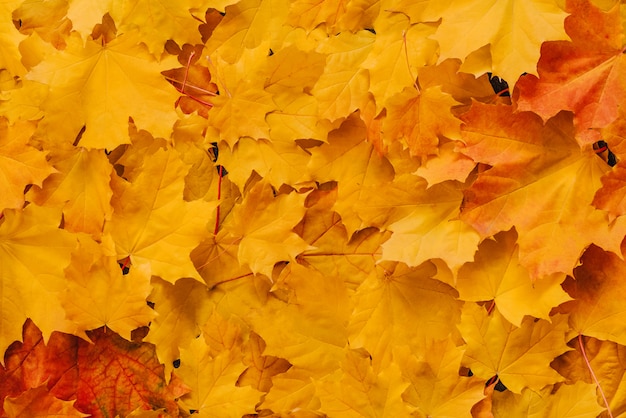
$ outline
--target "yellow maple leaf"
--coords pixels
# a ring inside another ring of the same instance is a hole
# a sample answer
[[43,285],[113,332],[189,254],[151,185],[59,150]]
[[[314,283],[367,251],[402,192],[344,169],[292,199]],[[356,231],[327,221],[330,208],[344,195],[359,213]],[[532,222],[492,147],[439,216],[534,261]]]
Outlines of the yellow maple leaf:
[[[427,260],[437,258],[444,260],[450,269],[455,272],[465,263],[473,260],[480,237],[474,229],[458,219],[459,206],[463,198],[458,186],[449,181],[427,189],[424,181],[414,175],[404,175],[388,186],[389,194],[383,195],[368,203],[379,212],[386,209],[391,216],[384,225],[394,234],[382,245],[383,251],[383,259],[403,262],[410,266],[417,266]],[[395,205],[400,209],[392,209]]]
[[185,348],[181,348],[180,365],[176,372],[192,390],[189,394],[183,395],[180,399],[179,404],[188,410],[195,410],[198,417],[240,417],[244,414],[254,412],[254,406],[259,400],[260,392],[248,387],[237,387],[236,384],[239,377],[246,367],[242,362],[241,346],[237,346],[215,355],[209,355],[209,348],[205,343],[203,338],[196,338]]
[[[601,402],[597,393],[597,385],[592,376],[590,369],[598,377],[602,390],[606,397],[614,416],[618,416],[626,411],[626,382],[625,363],[626,347],[611,341],[604,341],[590,337],[582,336],[571,341],[568,345],[573,346],[574,350],[568,352],[558,357],[553,361],[552,366],[567,379],[566,383],[585,385],[593,388],[588,390],[593,392],[596,403]],[[585,351],[584,357],[581,348]]]
[[57,172],[48,177],[41,187],[32,187],[28,194],[29,200],[43,206],[57,206],[63,208],[64,220],[64,229],[73,232],[86,232],[96,239],[100,239],[105,221],[110,219],[112,212],[110,201],[112,194],[109,184],[113,170],[105,153],[100,150],[89,150],[79,147],[66,149],[53,150],[49,161],[55,166]]
[[414,415],[421,418],[430,417],[460,417],[464,416],[462,411],[466,411],[465,416],[469,417],[472,406],[482,399],[485,384],[483,380],[478,378],[459,378],[459,371],[465,347],[457,347],[450,338],[441,340],[434,340],[428,343],[423,357],[412,353],[407,346],[399,347],[393,351],[394,359],[399,365],[403,374],[412,384],[402,393],[403,400],[416,408]]
[[[359,287],[354,295],[355,307],[350,319],[349,334],[351,347],[363,347],[371,353],[376,364],[386,364],[390,360],[391,348],[401,345],[406,345],[421,350],[428,341],[446,338],[454,324],[459,321],[461,303],[455,299],[456,291],[448,285],[431,278],[435,273],[435,266],[428,262],[412,269],[401,263],[387,261],[378,263],[367,279]],[[419,332],[416,332],[415,324],[419,324]],[[418,304],[413,302],[417,300],[423,301]]]
[[[213,31],[205,46],[207,54],[211,55],[216,51],[230,64],[235,64],[246,50],[256,48],[263,42],[276,36],[280,33],[280,29],[284,21],[289,7],[286,0],[269,1],[255,0],[242,0],[226,7],[226,13],[224,18]],[[264,49],[267,55],[269,46]]]
[[275,196],[270,185],[265,181],[261,181],[252,187],[241,203],[234,207],[231,216],[231,220],[224,223],[223,228],[232,236],[240,239],[237,256],[240,263],[249,266],[252,272],[261,273],[268,277],[272,276],[272,270],[276,262],[295,260],[295,257],[310,246],[293,232],[292,228],[301,220],[305,210],[303,201],[304,197],[296,193],[282,194]]
[[22,323],[29,317],[36,322],[47,339],[54,330],[69,331],[72,326],[65,318],[65,313],[59,304],[55,294],[63,290],[66,285],[63,270],[70,262],[71,253],[77,245],[76,239],[68,232],[59,228],[61,217],[60,209],[39,207],[31,204],[22,210],[4,210],[0,226],[0,286],[2,290],[0,332],[0,350],[4,351],[9,344],[20,339]]
[[344,32],[327,40],[319,45],[316,51],[327,55],[326,65],[323,73],[316,83],[311,93],[318,100],[319,116],[332,121],[348,116],[357,109],[363,108],[369,99],[368,92],[370,83],[368,70],[362,68],[362,64],[372,49],[374,42],[374,36],[371,32],[363,30],[356,33]]
[[317,380],[315,384],[320,396],[321,406],[320,411],[331,416],[339,416],[349,418],[377,417],[388,418],[404,416],[408,416],[412,409],[402,402],[401,395],[408,386],[408,382],[403,377],[397,364],[392,364],[379,372],[372,368],[371,360],[367,352],[363,350],[347,350],[340,369],[323,379]]
[[516,326],[520,328],[524,316],[528,315],[549,320],[549,315],[552,308],[571,299],[561,288],[561,284],[565,279],[565,274],[557,273],[533,282],[527,270],[519,264],[518,253],[518,248],[516,244],[517,234],[512,230],[504,233],[495,234],[494,239],[485,240],[481,243],[474,262],[467,263],[460,268],[455,288],[459,291],[459,297],[464,300],[477,302],[481,301],[492,300],[499,311],[507,320]]
[[496,310],[488,316],[486,309],[473,303],[466,303],[463,309],[462,320],[458,327],[467,345],[463,365],[469,367],[475,375],[487,379],[497,375],[506,387],[518,394],[526,387],[536,391],[548,384],[552,384],[564,380],[555,370],[549,367],[550,362],[557,356],[569,350],[565,343],[565,333],[567,329],[567,317],[563,315],[551,316],[551,322],[543,320],[536,321],[526,316],[519,328],[511,324]]
[[309,149],[312,155],[307,168],[312,180],[322,183],[333,181],[338,182],[338,194],[334,209],[340,214],[349,234],[371,224],[365,224],[358,211],[362,199],[365,206],[370,195],[365,196],[364,190],[372,190],[380,195],[380,189],[393,179],[393,167],[387,159],[377,153],[372,145],[365,141],[366,131],[363,121],[359,119],[358,114],[353,114],[341,124],[339,128],[329,132],[328,143],[315,148]]
[[[302,167],[307,165],[310,155],[293,141],[273,139],[271,141],[263,139],[253,139],[249,137],[241,138],[231,149],[225,149],[220,152],[220,163],[227,167],[229,179],[238,186],[242,191],[254,171],[260,175],[273,186],[278,189],[284,184],[295,186],[308,179],[303,174]],[[238,161],[247,161],[247,164],[237,164]]]
[[378,112],[386,106],[388,99],[401,92],[406,88],[411,88],[416,85],[418,69],[435,61],[436,42],[427,38],[435,33],[435,27],[431,25],[417,24],[410,25],[408,16],[402,13],[382,12],[374,23],[374,29],[376,33],[375,43],[369,55],[362,65],[369,70],[370,78],[370,91],[375,97]]
[[50,94],[41,106],[46,113],[41,129],[60,143],[74,140],[84,124],[85,130],[80,140],[80,145],[89,148],[105,148],[110,150],[121,144],[130,142],[128,138],[128,120],[131,116],[136,124],[156,136],[169,137],[176,117],[173,104],[178,94],[159,73],[174,66],[174,57],[168,57],[157,63],[138,41],[136,32],[121,35],[107,44],[91,40],[84,41],[76,32],[68,39],[68,47],[62,51],[53,51],[27,75],[29,79],[50,85]]
[[15,209],[22,208],[25,201],[24,190],[27,185],[33,184],[41,186],[43,181],[56,170],[47,163],[45,153],[29,145],[28,141],[37,126],[31,122],[18,122],[10,127],[5,118],[0,118],[0,210],[7,208]]
[[0,68],[6,68],[12,75],[23,76],[26,72],[26,70],[21,62],[21,55],[18,48],[19,44],[24,38],[15,27],[12,23],[13,18],[12,15],[13,11],[19,7],[22,2],[18,0],[5,0],[0,3],[0,20],[2,23],[0,26],[0,57]]
[[266,345],[262,338],[255,333],[251,333],[249,340],[244,353],[244,362],[249,367],[242,373],[237,382],[238,386],[244,386],[249,385],[255,389],[262,392],[268,392],[272,386],[272,377],[285,372],[291,367],[291,364],[284,359],[273,356],[263,355]]
[[521,74],[525,72],[536,74],[536,64],[539,59],[541,43],[550,40],[568,40],[563,23],[567,14],[560,8],[556,0],[534,0],[524,1],[516,0],[496,1],[466,0],[460,3],[451,4],[442,14],[442,22],[433,38],[439,42],[441,50],[439,60],[442,61],[447,58],[459,58],[464,59],[472,52],[490,43],[493,63],[492,71],[509,82],[512,87]]
[[141,41],[147,45],[150,52],[156,56],[160,56],[167,40],[172,39],[180,45],[187,44],[196,44],[202,42],[198,30],[199,21],[194,18],[192,12],[201,10],[203,3],[198,0],[193,0],[170,2],[164,2],[145,0],[132,2],[124,1],[114,1],[110,13],[114,20],[119,31],[123,33],[138,30]]
[[207,321],[210,313],[209,295],[206,286],[191,278],[184,278],[177,281],[173,284],[154,276],[151,281],[152,287],[148,300],[154,303],[154,310],[156,314],[150,325],[150,331],[145,340],[154,344],[159,358],[165,365],[165,375],[169,377],[173,361],[179,358],[179,347],[184,347],[200,334],[202,325]]
[[312,377],[320,377],[335,370],[342,358],[347,342],[346,326],[350,312],[350,305],[347,288],[338,276],[325,276],[320,273],[308,269],[295,262],[284,267],[271,290],[272,297],[265,302],[263,311],[253,311],[245,315],[246,319],[267,344],[264,354],[284,359],[297,368],[305,370]]
[[[111,184],[113,191],[113,214],[110,221],[105,224],[105,233],[111,235],[115,243],[118,259],[129,257],[132,264],[149,264],[151,274],[156,275],[172,283],[182,277],[200,278],[190,258],[190,251],[208,235],[207,223],[218,203],[199,200],[188,202],[183,200],[185,165],[175,152],[157,149],[144,162],[142,169],[131,182],[114,175]],[[132,147],[128,153],[132,154]]]
[[71,263],[65,270],[66,288],[60,299],[67,316],[75,325],[74,333],[88,339],[85,331],[105,326],[127,339],[131,340],[131,331],[142,326],[147,326],[156,314],[145,302],[151,290],[149,268],[145,266],[135,266],[124,276],[115,256],[106,254],[105,250],[92,241],[81,239],[81,246],[73,253]]

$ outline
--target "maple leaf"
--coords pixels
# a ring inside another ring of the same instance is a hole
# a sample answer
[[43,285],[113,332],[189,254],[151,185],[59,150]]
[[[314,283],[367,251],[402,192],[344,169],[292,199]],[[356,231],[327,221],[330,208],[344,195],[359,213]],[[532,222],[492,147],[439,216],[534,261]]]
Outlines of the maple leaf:
[[464,352],[464,347],[456,347],[450,338],[438,341],[434,340],[429,344],[423,359],[417,357],[406,347],[400,347],[393,351],[394,357],[400,365],[403,375],[412,383],[402,394],[403,400],[416,408],[415,416],[421,417],[438,416],[445,417],[462,416],[461,411],[467,411],[467,417],[472,406],[483,397],[484,383],[481,379],[459,379],[458,373]]
[[249,366],[240,376],[237,383],[238,386],[243,386],[250,385],[255,389],[262,392],[268,392],[272,386],[272,377],[288,370],[292,365],[284,359],[278,358],[274,356],[269,356],[263,355],[266,345],[262,338],[255,333],[251,333],[246,352],[243,361]]
[[362,65],[369,70],[370,78],[370,91],[376,98],[378,111],[382,109],[390,98],[406,89],[416,85],[416,78],[418,69],[434,61],[437,43],[427,38],[435,32],[436,28],[431,25],[417,24],[411,25],[407,16],[402,13],[388,13],[382,12],[374,23],[374,28],[376,32],[375,43],[369,55]]
[[[365,195],[364,190],[371,190],[375,193],[379,193],[381,187],[393,179],[393,167],[387,159],[376,153],[372,145],[365,141],[366,134],[364,123],[354,113],[349,119],[345,120],[339,128],[330,132],[328,136],[328,143],[311,150],[312,155],[307,168],[311,175],[311,179],[320,183],[334,181],[338,182],[338,192],[337,201],[334,208],[340,215],[350,234],[371,224],[365,224],[356,210],[361,206],[361,198],[366,203],[371,194]],[[348,160],[352,164],[345,164]]]
[[72,29],[76,31],[85,39],[90,35],[91,35],[95,25],[101,22],[103,16],[111,10],[113,4],[113,0],[105,0],[92,5],[90,1],[80,0],[69,0],[67,16],[72,21]]
[[[226,149],[220,153],[220,163],[229,168],[228,173],[230,180],[243,190],[253,171],[265,178],[274,188],[280,188],[283,184],[296,185],[304,180],[302,171],[302,167],[307,165],[310,155],[293,141],[254,139],[247,137],[241,138],[232,148],[232,150]],[[245,166],[236,162],[242,160],[249,161]]]
[[[61,218],[60,210],[28,205],[24,210],[4,210],[4,216],[0,225],[0,284],[2,291],[0,310],[2,319],[0,323],[0,347],[5,348],[21,336],[21,324],[30,317],[40,325],[47,339],[53,330],[66,330],[71,325],[66,321],[64,310],[58,305],[54,294],[65,287],[63,270],[70,262],[70,254],[77,244],[76,239],[68,232],[58,228]],[[47,251],[40,251],[44,246]]]
[[525,388],[537,390],[548,384],[552,384],[563,380],[559,374],[548,366],[553,358],[569,350],[565,343],[565,333],[567,329],[567,317],[563,315],[551,317],[552,324],[544,320],[535,321],[529,317],[525,317],[520,328],[511,325],[497,310],[488,315],[485,309],[473,303],[465,303],[459,329],[468,345],[462,365],[469,367],[475,375],[487,379],[495,375],[513,392],[520,393]]
[[178,408],[175,399],[188,392],[188,388],[178,380],[173,379],[166,385],[162,364],[158,362],[153,344],[129,342],[110,330],[101,328],[86,333],[92,344],[80,339],[78,346],[77,362],[79,366],[79,380],[76,394],[77,398],[75,406],[79,411],[87,413],[96,418],[120,415],[124,416],[139,407],[146,409],[165,408],[172,417],[178,416]]
[[37,126],[31,122],[18,122],[10,127],[5,117],[0,122],[0,176],[2,180],[0,184],[0,210],[7,208],[15,209],[22,208],[25,202],[24,189],[27,185],[33,184],[41,186],[43,181],[56,170],[47,163],[45,153],[29,145],[28,141]]
[[269,393],[266,394],[261,405],[265,408],[272,410],[277,414],[293,414],[297,417],[300,411],[304,418],[313,418],[321,416],[318,412],[320,405],[319,399],[315,395],[316,389],[314,384],[308,371],[301,369],[292,367],[284,373],[277,375],[272,378],[272,387]]
[[538,391],[524,389],[520,395],[506,390],[504,393],[494,392],[493,398],[492,417],[501,417],[522,418],[531,417],[535,418],[552,417],[574,418],[585,416],[602,416],[603,408],[598,404],[594,386],[580,381],[571,385],[563,384],[549,385]]
[[227,417],[239,417],[254,410],[254,406],[259,400],[260,392],[248,387],[236,387],[237,380],[246,367],[242,362],[241,346],[236,346],[214,355],[209,355],[209,348],[201,337],[192,341],[187,348],[181,348],[181,364],[176,373],[189,385],[192,390],[189,394],[182,396],[179,403],[188,410],[194,410],[198,417],[222,416]]
[[[211,203],[200,200],[189,202],[183,200],[185,165],[175,153],[157,149],[146,160],[141,170],[131,183],[115,175],[111,183],[113,191],[113,214],[110,222],[105,225],[105,233],[110,233],[115,242],[118,260],[130,256],[132,264],[149,264],[151,273],[173,283],[180,277],[200,278],[189,256],[190,251],[208,234],[206,222],[218,202]],[[132,148],[128,153],[132,155]]]
[[489,239],[481,243],[474,262],[467,263],[460,268],[455,288],[459,291],[459,296],[462,300],[479,302],[491,299],[503,317],[516,326],[520,328],[524,316],[528,315],[548,320],[551,309],[570,299],[560,286],[565,279],[565,274],[557,274],[532,282],[527,270],[519,264],[518,253],[519,249],[516,243],[517,234],[512,230],[507,232],[496,234],[493,240]]
[[626,171],[623,163],[618,163],[613,169],[602,177],[602,187],[596,193],[593,200],[593,205],[599,209],[607,211],[611,220],[626,214]]
[[[306,198],[310,205],[302,220],[293,230],[314,248],[306,249],[298,258],[298,261],[308,268],[314,269],[326,276],[341,276],[350,288],[355,288],[367,278],[375,265],[376,261],[380,259],[380,244],[388,238],[388,234],[381,233],[375,228],[369,228],[358,231],[349,237],[346,228],[341,221],[341,217],[335,212],[327,211],[333,205],[336,198],[336,188],[330,191],[315,190]],[[312,204],[315,198],[320,199]]]
[[264,354],[284,359],[297,368],[306,370],[311,377],[320,377],[335,370],[343,357],[343,351],[347,343],[347,332],[346,328],[351,308],[347,288],[340,278],[335,275],[325,276],[314,270],[310,270],[296,263],[290,263],[282,269],[271,290],[273,297],[264,302],[264,310],[260,312],[248,312],[244,317],[267,344]]
[[401,139],[410,150],[412,156],[426,156],[432,154],[436,154],[439,143],[438,136],[444,136],[451,139],[460,139],[460,120],[455,118],[451,113],[450,108],[460,103],[443,93],[439,87],[431,87],[418,91],[413,88],[408,87],[387,100],[387,116],[382,126],[383,132],[383,139],[389,141]]
[[16,397],[28,390],[45,384],[51,395],[57,398],[65,400],[71,399],[76,390],[76,384],[77,370],[75,366],[75,357],[70,354],[75,352],[76,344],[76,339],[66,334],[53,332],[46,345],[42,333],[30,319],[23,324],[22,341],[16,341],[9,346],[4,355],[4,366],[0,366],[0,407],[5,397]]
[[268,277],[272,276],[271,270],[276,262],[294,260],[297,255],[308,248],[308,244],[291,230],[302,218],[305,209],[303,203],[304,197],[295,193],[274,196],[271,186],[265,181],[260,181],[252,187],[241,203],[235,206],[232,212],[230,221],[223,224],[223,228],[232,236],[240,239],[237,256],[240,263],[248,266],[253,273],[261,273]]
[[155,277],[151,280],[152,290],[148,298],[153,304],[157,315],[150,324],[150,331],[145,339],[148,342],[154,344],[158,357],[165,365],[165,376],[171,374],[173,361],[179,358],[179,348],[187,345],[200,334],[202,325],[208,320],[210,312],[209,295],[206,287],[196,280],[189,278],[179,279],[173,284],[159,278]]
[[[446,338],[453,324],[459,321],[460,309],[460,302],[455,299],[456,291],[448,285],[430,278],[435,274],[435,266],[427,262],[415,268],[410,268],[401,263],[387,261],[378,263],[367,279],[359,286],[354,297],[355,307],[350,319],[349,330],[350,346],[355,347],[363,347],[371,353],[376,363],[389,361],[383,357],[391,355],[390,348],[399,345],[408,345],[412,347],[423,347],[427,341]],[[420,333],[415,332],[415,323],[420,323]],[[424,303],[414,304],[414,300],[422,300]]]
[[363,350],[347,350],[341,369],[325,378],[315,382],[317,389],[320,393],[321,411],[332,416],[340,416],[353,418],[368,417],[389,417],[408,416],[410,409],[401,399],[401,395],[408,385],[407,381],[402,377],[399,367],[393,364],[379,372],[373,370],[368,353]]
[[107,255],[101,247],[92,242],[82,240],[81,245],[73,254],[70,265],[65,269],[66,287],[64,293],[59,299],[65,310],[67,318],[75,324],[74,334],[87,338],[85,331],[105,326],[127,339],[131,339],[131,331],[142,326],[147,326],[157,314],[144,303],[151,290],[149,268],[145,266],[134,266],[125,276],[120,268],[114,255]]
[[[500,105],[493,106],[474,102],[469,112],[461,117],[467,123],[462,129],[465,145],[461,151],[475,160],[494,167],[479,174],[472,185],[466,190],[460,217],[471,225],[484,237],[515,227],[518,234],[520,263],[529,270],[533,279],[559,272],[570,273],[584,249],[593,242],[614,252],[623,238],[622,224],[609,226],[604,213],[594,208],[591,203],[607,166],[589,151],[581,151],[573,136],[571,120],[564,112],[552,119],[544,126],[537,115],[527,112],[512,114],[510,106]],[[489,110],[489,117],[477,109]],[[493,124],[494,118],[499,118],[502,123]],[[558,249],[554,254],[548,249]]]
[[247,49],[255,49],[265,40],[273,37],[280,33],[280,26],[285,19],[288,7],[285,1],[281,0],[277,2],[268,2],[260,0],[244,0],[239,2],[229,1],[224,3],[233,3],[225,7],[225,16],[213,31],[205,45],[207,54],[212,55],[215,51],[230,64],[235,63]]
[[614,7],[608,12],[603,12],[586,0],[568,0],[567,5],[569,11],[574,12],[565,20],[565,27],[573,41],[547,42],[542,48],[542,57],[537,65],[539,78],[532,76],[522,77],[518,83],[519,93],[517,104],[518,110],[532,110],[546,120],[562,110],[570,110],[574,112],[577,131],[577,139],[583,143],[593,143],[601,138],[598,132],[590,129],[605,127],[618,117],[618,105],[626,96],[626,85],[623,74],[626,69],[626,58],[622,41],[622,29],[619,7]]
[[[55,0],[50,2],[30,1],[24,1],[12,14],[13,21],[19,21],[19,29],[21,33],[30,35],[36,33],[43,41],[48,42],[58,49],[62,49],[66,47],[65,39],[69,34],[72,27],[71,21],[66,16],[68,9],[68,4],[66,0]],[[30,37],[23,42],[27,43],[35,37]],[[27,57],[28,53],[23,53],[23,57]],[[22,45],[23,52],[26,45]]]
[[60,400],[51,395],[44,385],[39,387],[30,389],[19,396],[15,398],[8,398],[5,400],[4,407],[7,417],[12,418],[26,418],[35,416],[40,417],[84,417],[89,416],[80,412],[73,407],[74,401],[66,401]]
[[535,73],[535,67],[540,55],[540,47],[543,42],[553,40],[565,40],[569,38],[562,27],[566,14],[554,1],[533,0],[529,1],[519,1],[515,0],[482,2],[478,0],[473,0],[446,9],[441,15],[442,21],[433,38],[439,42],[441,50],[439,58],[440,62],[448,58],[459,58],[464,59],[472,52],[490,43],[493,72],[508,81],[512,87],[523,72]]
[[569,314],[570,326],[578,333],[602,339],[607,339],[622,344],[626,344],[626,337],[621,326],[621,318],[625,313],[619,301],[625,290],[620,279],[621,273],[626,267],[623,261],[615,255],[604,251],[595,246],[590,246],[581,259],[583,265],[578,267],[574,270],[575,281],[570,278],[562,285],[574,300],[566,303],[561,307]]
[[318,101],[318,106],[321,112],[319,117],[333,121],[347,116],[354,111],[364,106],[368,99],[369,79],[369,73],[361,66],[373,47],[374,41],[374,35],[368,31],[360,31],[356,33],[343,32],[335,37],[331,38],[319,45],[317,52],[327,54],[326,65],[323,73],[316,83],[311,93]]
[[[167,40],[171,39],[181,45],[186,43],[193,44],[201,43],[200,34],[197,28],[200,22],[194,18],[191,12],[201,10],[202,2],[198,0],[179,1],[174,3],[164,3],[157,1],[145,0],[136,2],[121,2],[119,6],[113,7],[110,12],[112,17],[115,21],[120,32],[130,32],[138,29],[141,41],[147,45],[150,52],[156,56],[160,55]],[[150,13],[144,13],[147,9]]]
[[597,405],[596,385],[591,374],[590,369],[599,377],[602,390],[609,402],[612,413],[617,416],[626,412],[625,396],[623,390],[626,380],[623,356],[626,352],[625,346],[609,341],[603,341],[595,338],[580,336],[585,354],[581,353],[581,345],[574,340],[569,343],[574,349],[558,357],[552,362],[552,366],[570,382],[575,382],[579,385],[586,385],[594,388],[593,395]]
[[18,45],[24,38],[10,22],[12,21],[12,12],[19,7],[22,2],[18,0],[4,0],[0,5],[0,20],[5,23],[0,27],[0,42],[2,53],[0,56],[0,68],[6,68],[11,74],[21,76],[25,74],[26,70],[21,62],[21,56]]
[[[404,262],[410,266],[417,266],[430,259],[441,258],[454,272],[466,262],[473,260],[480,237],[474,229],[458,219],[458,207],[463,198],[461,192],[455,184],[443,183],[427,189],[424,181],[414,175],[405,175],[389,186],[389,195],[380,197],[369,204],[379,210],[386,209],[388,214],[395,215],[384,224],[394,233],[382,246],[384,259]],[[398,206],[399,209],[388,210],[389,206]]]
[[80,140],[80,145],[89,148],[105,148],[110,150],[121,144],[130,142],[128,138],[128,118],[132,117],[139,126],[149,130],[156,136],[168,137],[176,117],[172,104],[177,95],[159,73],[171,66],[172,57],[163,59],[157,63],[137,41],[137,34],[130,31],[103,45],[93,40],[83,41],[76,33],[69,37],[67,49],[60,51],[53,51],[28,74],[28,79],[51,85],[50,93],[42,106],[47,116],[39,127],[62,143],[69,138],[76,138],[84,124],[85,130]]
[[109,185],[113,169],[105,153],[100,150],[89,150],[79,147],[53,151],[50,157],[50,163],[56,168],[57,172],[50,175],[40,187],[32,187],[27,196],[29,200],[41,206],[63,207],[64,223],[64,229],[73,232],[86,232],[96,239],[100,239],[105,221],[110,220],[112,209],[110,202],[113,193]]

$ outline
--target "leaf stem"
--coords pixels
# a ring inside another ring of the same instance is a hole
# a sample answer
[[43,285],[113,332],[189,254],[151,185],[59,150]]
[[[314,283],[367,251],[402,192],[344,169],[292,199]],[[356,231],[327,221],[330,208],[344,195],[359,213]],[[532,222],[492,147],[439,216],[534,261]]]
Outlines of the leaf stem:
[[592,377],[596,384],[599,390],[604,402],[607,409],[608,414],[610,418],[614,418],[613,417],[608,401],[600,384],[587,357],[584,347],[581,333],[579,334],[578,339],[580,349],[586,364],[590,372]]
[[[219,201],[221,198],[221,186],[223,174],[223,168],[220,164],[218,170],[219,175],[218,180],[217,200]],[[216,219],[214,231],[214,235],[217,235],[219,227],[220,213],[220,206],[218,205],[216,209]]]

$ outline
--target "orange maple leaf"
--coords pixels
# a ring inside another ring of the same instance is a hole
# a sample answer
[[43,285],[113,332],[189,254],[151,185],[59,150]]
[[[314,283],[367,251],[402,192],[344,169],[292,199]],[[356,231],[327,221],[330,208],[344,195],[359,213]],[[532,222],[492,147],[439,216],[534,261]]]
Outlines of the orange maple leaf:
[[75,406],[79,411],[88,413],[95,418],[102,418],[119,415],[124,416],[139,407],[146,409],[165,408],[172,417],[178,417],[178,406],[174,400],[190,390],[178,379],[172,379],[168,385],[165,380],[164,366],[158,362],[153,344],[126,341],[115,333],[103,327],[87,333],[91,343],[79,340],[76,360],[79,368],[79,377],[76,395],[77,399]]
[[602,138],[597,130],[590,130],[605,127],[617,118],[619,103],[626,99],[626,56],[624,52],[622,26],[618,5],[605,13],[586,0],[567,0],[567,10],[573,14],[565,20],[565,27],[572,40],[571,42],[564,41],[546,42],[542,48],[542,55],[537,66],[539,77],[532,75],[522,77],[517,85],[519,96],[516,101],[519,110],[532,110],[546,120],[562,110],[569,110],[573,112],[577,129],[577,139],[582,143],[592,143]]
[[473,184],[466,189],[460,218],[470,223],[484,238],[515,226],[518,236],[520,263],[530,270],[533,279],[559,272],[571,273],[584,249],[592,242],[610,250],[618,251],[624,232],[622,223],[609,226],[605,213],[590,205],[600,184],[600,178],[609,167],[589,150],[582,151],[574,138],[571,119],[564,113],[543,124],[538,116],[529,112],[513,113],[510,106],[481,104],[475,101],[470,110],[461,117],[467,123],[462,128],[465,146],[461,151],[475,160],[494,167],[479,174]]

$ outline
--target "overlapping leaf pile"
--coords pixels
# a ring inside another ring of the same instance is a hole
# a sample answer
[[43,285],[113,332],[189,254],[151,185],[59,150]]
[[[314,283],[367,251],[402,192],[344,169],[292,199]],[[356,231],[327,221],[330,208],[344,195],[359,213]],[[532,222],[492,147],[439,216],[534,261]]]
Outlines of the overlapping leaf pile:
[[[459,2],[384,0],[314,1],[296,0],[156,1],[6,0],[0,8],[0,317],[0,351],[6,351],[0,371],[0,416],[269,417],[521,417],[620,416],[626,413],[626,289],[623,239],[626,233],[626,2],[604,0]],[[493,93],[490,72],[509,82],[511,95]],[[619,161],[613,168],[602,159],[612,151]],[[594,151],[593,145],[602,139],[611,149]]]

